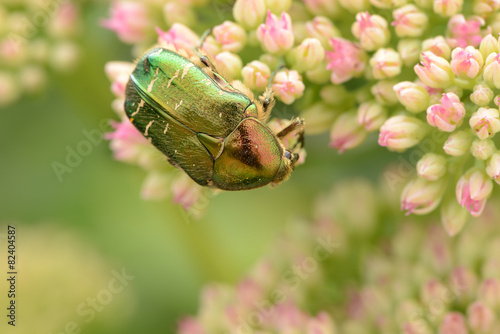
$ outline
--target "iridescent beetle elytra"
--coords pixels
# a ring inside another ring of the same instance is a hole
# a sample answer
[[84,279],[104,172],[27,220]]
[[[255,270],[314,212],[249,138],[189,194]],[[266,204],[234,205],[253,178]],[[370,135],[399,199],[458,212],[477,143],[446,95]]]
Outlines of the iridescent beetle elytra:
[[230,83],[217,71],[208,58],[196,50],[197,57],[190,57],[159,47],[149,51],[139,59],[126,87],[125,112],[138,130],[158,149],[167,157],[170,163],[182,169],[198,184],[224,190],[243,190],[257,188],[270,183],[275,184],[287,179],[293,170],[299,156],[285,148],[281,140],[292,132],[297,134],[300,140],[296,143],[302,146],[303,128],[303,120],[296,118],[285,128],[276,134],[265,124],[275,103],[270,86],[259,100],[254,99],[252,92],[238,80]]

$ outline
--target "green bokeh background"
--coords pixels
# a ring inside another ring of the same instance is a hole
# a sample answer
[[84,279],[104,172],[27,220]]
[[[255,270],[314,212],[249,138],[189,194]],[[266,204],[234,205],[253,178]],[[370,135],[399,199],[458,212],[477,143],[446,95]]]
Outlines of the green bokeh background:
[[[64,230],[71,229],[100,254],[117,266],[108,269],[124,267],[135,277],[131,287],[137,303],[133,315],[120,318],[120,325],[111,329],[96,322],[84,329],[83,333],[173,333],[181,316],[196,313],[199,292],[203,285],[211,281],[235,282],[266,252],[276,235],[286,229],[289,222],[296,217],[310,217],[315,196],[328,189],[338,180],[361,175],[377,180],[384,165],[396,157],[376,146],[376,137],[355,151],[339,155],[328,146],[329,136],[305,137],[308,154],[306,164],[298,167],[289,181],[276,188],[267,187],[250,191],[221,193],[212,199],[205,217],[200,220],[187,220],[180,208],[169,201],[147,202],[140,199],[141,184],[146,175],[139,167],[124,164],[113,159],[107,140],[93,147],[91,153],[70,173],[64,173],[62,183],[58,179],[51,165],[55,162],[65,163],[68,147],[75,149],[85,137],[82,131],[98,129],[100,121],[117,118],[111,108],[113,97],[109,88],[110,84],[103,71],[106,62],[112,60],[131,60],[131,52],[113,33],[100,27],[99,19],[108,15],[107,3],[93,3],[84,8],[84,33],[79,42],[82,52],[80,66],[71,74],[51,74],[48,90],[38,96],[25,98],[18,103],[0,110],[0,233],[6,233],[6,224],[18,225],[19,248],[30,246],[22,243],[23,231],[31,225],[55,224]],[[24,314],[20,304],[18,322],[29,321],[32,315]],[[23,295],[22,284],[19,292],[22,302],[37,297]],[[5,253],[2,249],[0,261],[4,262]],[[0,327],[4,325],[4,311]],[[63,328],[54,328],[54,333]]]

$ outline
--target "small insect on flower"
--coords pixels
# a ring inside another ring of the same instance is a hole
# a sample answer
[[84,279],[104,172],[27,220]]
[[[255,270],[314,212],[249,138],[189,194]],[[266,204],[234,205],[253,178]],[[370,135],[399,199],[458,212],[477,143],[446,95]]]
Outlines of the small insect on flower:
[[[275,103],[270,85],[263,95],[257,101],[249,89],[239,81],[229,82],[218,72],[208,57],[195,48],[195,56],[188,59],[186,54],[180,54],[164,48],[156,48],[149,51],[139,59],[126,88],[125,110],[132,123],[151,143],[165,155],[171,164],[183,170],[198,184],[224,190],[243,190],[256,188],[269,184],[277,184],[289,177],[300,156],[292,151],[303,143],[303,120],[297,118],[289,125],[276,134],[265,124]],[[295,133],[298,139],[292,148],[286,148],[281,139]]]

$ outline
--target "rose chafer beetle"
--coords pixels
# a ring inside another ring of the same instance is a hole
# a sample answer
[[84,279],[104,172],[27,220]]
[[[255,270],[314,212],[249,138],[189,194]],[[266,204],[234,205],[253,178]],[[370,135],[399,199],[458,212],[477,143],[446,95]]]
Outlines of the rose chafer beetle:
[[293,131],[301,139],[296,143],[302,145],[303,121],[295,118],[291,124],[276,134],[266,124],[275,101],[269,87],[259,101],[255,100],[251,91],[239,81],[229,82],[217,71],[208,58],[196,50],[197,57],[188,58],[187,54],[182,55],[165,48],[154,48],[139,59],[126,87],[125,111],[132,123],[151,143],[165,155],[170,163],[182,169],[199,185],[212,187],[224,190],[243,190],[257,188],[270,183],[276,184],[288,178],[293,170],[299,156],[285,148],[281,140]]

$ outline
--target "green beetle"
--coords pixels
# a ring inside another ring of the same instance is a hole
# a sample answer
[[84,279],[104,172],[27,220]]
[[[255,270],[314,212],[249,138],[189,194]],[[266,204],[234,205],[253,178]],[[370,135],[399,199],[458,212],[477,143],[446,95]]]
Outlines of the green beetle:
[[276,134],[265,124],[274,103],[271,90],[266,91],[266,96],[254,101],[252,92],[239,81],[230,83],[218,73],[207,57],[201,55],[192,61],[185,56],[164,48],[156,48],[149,51],[140,59],[131,75],[126,88],[125,110],[128,117],[138,130],[158,149],[166,156],[171,164],[182,169],[199,185],[212,187],[224,190],[243,190],[257,188],[270,183],[277,184],[290,176],[299,157],[297,153],[292,153],[283,146],[281,139],[295,130],[302,139],[303,121],[297,118],[286,128]]

